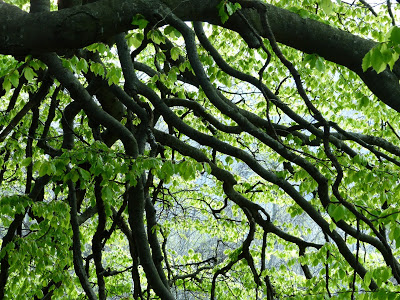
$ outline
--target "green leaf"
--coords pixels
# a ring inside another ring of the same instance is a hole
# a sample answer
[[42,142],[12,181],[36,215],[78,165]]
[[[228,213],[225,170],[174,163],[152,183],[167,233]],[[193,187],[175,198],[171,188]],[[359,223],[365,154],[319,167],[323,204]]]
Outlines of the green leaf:
[[396,44],[400,44],[400,28],[396,26],[392,27],[392,28],[390,32],[390,35],[389,40]]
[[99,52],[99,53],[103,54],[103,53],[108,51],[108,46],[103,43],[98,43],[98,45],[97,49]]
[[241,247],[238,248],[229,253],[229,257],[231,261],[235,261],[239,258],[238,257],[242,252],[243,248]]
[[9,77],[9,79],[12,84],[15,88],[18,86],[19,82],[19,74],[18,70],[13,70],[15,71],[11,73]]
[[383,282],[387,281],[391,276],[392,278],[392,274],[391,269],[387,268],[386,268],[382,269],[382,270],[380,274],[380,278],[381,276],[382,282]]
[[88,64],[86,60],[82,58],[81,58],[77,64],[77,69],[83,71],[85,73],[87,73],[88,69]]
[[224,0],[217,5],[218,13],[221,19],[221,22],[224,24],[229,18],[229,16],[226,11],[225,8],[226,1]]
[[231,2],[227,2],[225,7],[226,7],[227,12],[230,17],[234,12],[234,7],[232,3]]
[[171,177],[174,173],[174,166],[170,161],[166,161],[162,166],[158,175],[158,177],[162,179],[167,182],[169,182]]
[[102,196],[104,200],[105,201],[109,200],[108,201],[112,199],[113,195],[112,188],[111,190],[110,186],[106,185],[107,186],[103,186],[102,191]]
[[370,101],[368,97],[367,96],[363,96],[360,101],[359,106],[360,108],[364,107],[368,107],[370,103]]
[[362,61],[362,67],[364,73],[370,66],[371,68],[371,51],[369,51],[364,57]]
[[83,180],[84,179],[86,181],[90,181],[91,179],[91,174],[87,171],[81,168],[78,169],[80,174]]
[[228,156],[225,158],[225,162],[229,165],[231,165],[233,162],[233,160],[231,156]]
[[70,60],[71,64],[76,65],[77,65],[79,61],[77,57],[77,56],[74,55]]
[[364,278],[364,282],[367,287],[369,287],[369,286],[371,282],[372,276],[372,272],[368,271],[365,275]]
[[90,66],[90,70],[97,75],[105,76],[103,75],[105,74],[104,67],[99,63],[94,63],[92,62]]
[[400,229],[397,225],[394,230],[394,236],[393,240],[394,239],[396,243],[396,248],[400,248]]
[[139,15],[136,15],[133,19],[131,23],[132,25],[136,25],[140,28],[138,29],[143,29],[148,26],[146,25],[150,22],[146,20],[143,15],[137,14]]
[[37,76],[37,75],[33,70],[33,69],[29,67],[25,67],[23,71],[24,75],[24,76],[28,81],[32,81],[35,76]]
[[42,299],[44,296],[43,291],[40,289],[39,288],[36,292],[36,296],[38,299]]
[[29,62],[29,66],[31,66],[34,70],[45,69],[45,66],[42,64],[44,63],[42,63],[37,60],[30,60]]
[[3,89],[7,92],[11,89],[11,82],[9,78],[7,77],[5,77],[5,78],[2,85]]
[[324,59],[322,57],[318,57],[315,62],[315,66],[318,71],[323,73],[324,71],[325,73],[325,68]]
[[169,25],[164,29],[164,34],[167,35],[168,35],[175,38],[179,38],[181,35],[181,34],[178,30],[173,27]]
[[169,35],[173,32],[175,28],[169,25],[165,27],[164,32],[165,35]]
[[171,70],[168,74],[167,78],[168,82],[172,85],[177,81],[177,74]]
[[378,74],[385,70],[386,66],[386,63],[384,62],[384,58],[380,51],[379,47],[376,47],[372,50],[371,55],[371,64],[373,68]]
[[392,54],[393,52],[390,48],[389,50],[386,44],[382,44],[380,48],[380,52],[381,52],[383,62],[386,64],[390,62],[392,58]]
[[397,61],[399,58],[399,54],[397,52],[393,51],[392,53],[392,57],[390,61],[388,63],[389,66],[391,71],[393,70],[394,65]]
[[179,54],[180,54],[179,48],[175,47],[173,47],[170,52],[171,58],[175,61],[179,58]]
[[329,225],[329,228],[331,232],[334,231],[337,227],[337,225],[333,222],[332,221]]
[[72,182],[76,183],[79,179],[80,177],[78,171],[76,169],[72,169],[71,172],[71,178]]
[[320,0],[320,5],[321,7],[327,15],[330,15],[333,11],[333,4],[331,0]]
[[345,209],[343,205],[339,204],[337,205],[330,205],[328,210],[330,215],[335,221],[339,221],[344,218],[345,214]]
[[295,144],[300,146],[303,145],[303,140],[296,136],[295,135],[294,140]]
[[40,167],[39,172],[39,176],[41,176],[41,177],[45,175],[47,175],[48,164],[47,162],[43,162]]
[[165,37],[157,30],[150,30],[147,35],[148,38],[152,40],[152,41],[158,45],[165,43]]
[[25,167],[31,164],[32,160],[32,157],[28,157],[26,158],[21,162],[21,166]]
[[139,32],[140,33],[132,34],[128,39],[128,43],[136,48],[137,48],[141,45],[144,38],[144,37],[143,33]]
[[204,170],[207,174],[211,174],[212,170],[211,166],[207,163],[204,163],[203,166]]

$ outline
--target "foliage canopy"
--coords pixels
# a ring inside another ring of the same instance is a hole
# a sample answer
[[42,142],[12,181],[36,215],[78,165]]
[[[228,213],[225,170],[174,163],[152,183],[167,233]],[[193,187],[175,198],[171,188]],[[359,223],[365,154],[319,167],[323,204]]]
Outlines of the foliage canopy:
[[0,210],[1,216],[0,299],[270,299],[281,298],[400,299],[400,266],[398,261],[400,242],[399,128],[400,96],[400,28],[395,25],[400,4],[389,1],[374,7],[363,1],[299,0],[241,1],[151,0],[61,0],[57,3],[47,0],[0,0]]

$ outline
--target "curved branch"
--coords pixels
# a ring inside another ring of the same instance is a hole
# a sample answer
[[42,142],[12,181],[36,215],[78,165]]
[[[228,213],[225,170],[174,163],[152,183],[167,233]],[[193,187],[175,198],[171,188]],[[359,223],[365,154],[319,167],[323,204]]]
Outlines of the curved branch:
[[75,188],[73,183],[70,179],[68,182],[69,198],[71,210],[70,214],[71,216],[70,220],[71,226],[73,233],[73,255],[74,269],[87,296],[91,300],[96,300],[97,298],[91,286],[87,275],[83,265],[79,228],[78,218],[77,213],[77,202]]
[[144,189],[142,181],[142,178],[138,178],[136,186],[130,188],[128,192],[128,200],[129,222],[136,245],[141,264],[147,276],[147,280],[157,295],[162,299],[173,300],[174,298],[168,288],[162,280],[154,263],[152,258],[147,236],[144,227],[144,218],[145,202]]
[[2,142],[15,127],[23,117],[27,114],[29,110],[39,105],[41,101],[45,98],[53,81],[48,75],[44,75],[43,83],[39,89],[36,93],[29,101],[17,114],[2,132],[0,132],[0,142]]
[[[0,53],[13,55],[54,51],[62,49],[71,49],[80,48],[106,39],[116,34],[134,28],[131,24],[132,16],[140,13],[153,20],[160,6],[159,1],[155,0],[149,1],[137,0],[133,3],[129,0],[102,0],[90,4],[74,7],[56,12],[28,14],[12,5],[0,1],[0,14],[5,17],[0,18],[0,27],[4,29],[0,33]],[[362,57],[378,43],[357,36],[311,19],[303,19],[298,15],[287,10],[259,2],[242,0],[243,13],[252,26],[265,38],[266,34],[261,22],[263,9],[258,9],[261,5],[265,8],[272,31],[277,41],[306,53],[316,53],[328,60],[344,66],[357,73],[379,99],[394,109],[400,112],[400,88],[397,76],[388,70],[378,74],[374,71],[363,72],[361,68]],[[189,0],[183,2],[179,0],[163,0],[162,2],[173,10],[174,14],[185,21],[203,21],[218,25],[238,32],[246,41],[250,47],[256,47],[260,45],[258,40],[244,24],[238,15],[233,15],[225,24],[221,24],[216,7],[220,1],[216,0],[201,1]],[[163,25],[164,21],[158,24]]]

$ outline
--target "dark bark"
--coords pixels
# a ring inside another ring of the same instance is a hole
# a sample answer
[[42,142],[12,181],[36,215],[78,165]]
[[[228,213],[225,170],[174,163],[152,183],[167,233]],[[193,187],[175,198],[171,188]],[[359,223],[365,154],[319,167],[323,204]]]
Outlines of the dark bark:
[[71,226],[73,233],[73,258],[74,268],[75,272],[78,277],[87,297],[91,300],[96,300],[97,298],[88,279],[88,275],[84,269],[82,255],[81,250],[81,246],[79,226],[77,211],[77,202],[74,183],[70,179],[68,183],[69,200],[71,209],[70,214],[70,220]]
[[[6,235],[2,239],[1,250],[5,249],[13,240],[15,236],[17,230],[21,225],[25,214],[17,214],[8,229]],[[5,291],[6,286],[9,274],[9,268],[10,266],[8,260],[8,250],[3,257],[0,262],[0,299],[4,299]],[[30,190],[29,196],[34,202],[42,191],[44,187],[49,181],[50,177],[46,175],[46,176],[37,179],[35,184],[31,191]]]
[[[307,200],[305,200],[291,184],[286,181],[279,178],[274,174],[266,170],[256,163],[249,157],[244,160],[253,170],[266,180],[279,186],[289,195],[293,198],[296,202],[321,228],[325,232],[334,240],[339,250],[343,256],[363,279],[367,271],[360,263],[356,261],[354,256],[348,248],[342,237],[335,231],[331,231],[329,228],[329,224],[324,219]],[[233,179],[229,180],[231,174],[230,173],[211,166],[213,170],[213,175],[220,180],[224,182],[224,190],[226,195],[233,201],[241,207],[247,203],[246,199],[234,190],[233,187],[234,182]],[[175,141],[168,144],[171,147],[176,149],[183,154],[192,156],[198,161],[209,161],[201,151],[196,151],[194,148],[174,140]],[[254,215],[255,219],[259,224],[268,228],[269,223],[266,222],[260,214],[258,217]],[[371,282],[371,288],[375,290],[377,286],[375,282]],[[252,203],[249,201],[248,206],[253,212]],[[226,151],[225,154],[236,155],[232,152]],[[157,136],[161,138],[163,134],[157,134]],[[241,159],[243,160],[245,156],[240,155]],[[219,152],[224,149],[218,147]],[[166,137],[164,134],[164,143]]]
[[161,299],[170,300],[174,299],[168,287],[164,285],[164,283],[159,274],[152,258],[147,235],[144,226],[144,221],[145,199],[142,178],[139,178],[137,185],[135,187],[131,187],[128,192],[128,200],[129,222],[132,232],[137,249],[138,255],[140,259],[140,262],[147,276],[147,279],[152,288]]
[[106,300],[106,295],[104,275],[104,269],[102,263],[102,250],[103,252],[102,240],[104,233],[106,225],[107,218],[106,216],[104,200],[103,200],[101,192],[102,187],[101,184],[102,179],[98,176],[95,180],[95,189],[96,205],[98,216],[98,223],[97,228],[92,240],[92,249],[96,270],[98,288],[99,300]]
[[[97,2],[62,10],[57,12],[28,14],[11,5],[0,1],[0,14],[7,17],[0,18],[0,27],[4,29],[0,34],[0,53],[18,55],[34,54],[65,49],[75,49],[104,40],[132,28],[131,21],[132,16],[139,13],[152,20],[162,14],[159,1],[133,1],[119,0],[107,1],[103,0]],[[265,5],[270,26],[277,41],[281,43],[307,53],[316,53],[326,59],[344,66],[356,72],[379,99],[394,109],[400,112],[400,88],[397,75],[387,70],[378,75],[375,71],[370,70],[364,73],[361,68],[362,57],[377,43],[357,36],[311,19],[303,19],[299,15],[271,5]],[[164,5],[173,9],[175,15],[185,21],[201,21],[219,25],[238,32],[250,46],[258,47],[259,43],[256,37],[237,14],[231,17],[226,24],[221,24],[216,7],[219,1],[215,0],[201,1],[186,1],[183,6],[180,0],[163,0]],[[261,36],[266,37],[266,29],[262,25],[263,11],[257,8],[261,5],[254,1],[239,1],[244,8],[243,13],[253,28],[259,32]]]
[[[58,12],[48,12],[48,0],[31,0],[31,11],[35,14],[28,14],[0,0],[0,29],[0,52],[15,55],[35,54],[49,66],[45,77],[39,76],[41,86],[24,107],[0,134],[0,142],[7,139],[20,123],[29,118],[29,111],[33,111],[32,124],[27,137],[26,157],[34,157],[35,131],[43,128],[42,139],[52,138],[51,126],[57,109],[57,92],[65,87],[71,99],[62,112],[63,141],[60,149],[53,149],[42,140],[36,144],[51,156],[60,155],[65,149],[72,150],[80,141],[89,146],[91,139],[102,141],[119,157],[132,161],[146,156],[175,163],[175,154],[186,156],[211,167],[211,177],[220,182],[225,204],[219,211],[207,204],[216,220],[223,219],[219,215],[231,202],[239,206],[244,220],[248,221],[249,232],[238,256],[210,275],[211,298],[214,298],[218,275],[227,273],[241,258],[246,260],[256,285],[267,284],[268,300],[274,297],[273,275],[260,278],[265,267],[266,237],[268,233],[294,245],[299,249],[299,256],[305,255],[307,248],[321,249],[322,245],[291,234],[275,224],[266,208],[252,199],[253,187],[243,191],[245,185],[235,179],[235,175],[219,165],[218,154],[237,159],[258,176],[261,184],[260,193],[269,184],[276,185],[314,221],[326,238],[326,243],[333,242],[343,258],[354,270],[354,274],[363,278],[367,271],[358,253],[360,243],[366,243],[378,250],[397,281],[400,281],[399,267],[379,218],[374,216],[372,209],[354,205],[341,194],[346,190],[341,184],[349,165],[339,163],[339,157],[352,158],[363,152],[358,147],[366,149],[378,159],[372,159],[364,168],[377,176],[378,161],[400,166],[400,150],[391,140],[343,130],[338,124],[329,122],[310,100],[294,64],[282,55],[278,42],[308,53],[316,53],[357,73],[377,97],[400,112],[400,94],[397,72],[386,71],[378,75],[374,71],[361,72],[362,57],[376,43],[310,19],[304,19],[286,10],[254,1],[240,1],[243,9],[229,18],[228,22],[221,24],[216,5],[221,1],[141,0],[102,0],[84,5],[78,0],[60,0]],[[175,284],[177,279],[198,280],[212,268],[207,266],[188,271],[186,275],[174,274],[174,267],[166,262],[170,283],[166,278],[162,262],[166,257],[166,234],[161,248],[157,237],[158,205],[170,205],[163,198],[170,188],[161,177],[158,186],[153,181],[152,170],[141,170],[135,186],[120,181],[126,174],[116,175],[113,180],[125,188],[124,201],[118,212],[113,211],[111,230],[106,230],[107,218],[101,192],[101,179],[94,176],[96,205],[79,214],[91,192],[83,189],[79,194],[72,181],[68,182],[73,234],[73,260],[75,271],[88,298],[95,299],[97,290],[101,300],[107,298],[105,277],[132,270],[134,297],[142,298],[140,264],[143,268],[149,287],[162,299],[173,299],[169,284]],[[264,39],[268,39],[273,50],[268,56],[275,55],[290,73],[296,84],[297,91],[311,113],[303,117],[286,104],[259,79],[239,71],[227,64],[208,39],[199,22],[194,22],[195,34],[184,21],[203,21],[237,31],[250,47],[260,47]],[[98,54],[79,49],[94,42],[102,42],[110,38],[116,41],[118,57],[124,77],[124,87],[108,84],[106,80],[90,71],[82,78],[63,67],[60,58],[52,51],[79,56],[107,67]],[[200,60],[195,32],[199,41],[220,71],[258,91],[259,99],[267,102],[266,118],[244,109],[225,96],[233,92],[216,88],[207,76],[205,64]],[[143,14],[153,27],[172,24],[185,38],[186,55],[174,60],[170,55],[174,45],[169,41],[159,47],[149,39],[130,54],[124,32],[132,28],[132,15]],[[187,59],[193,69],[180,72],[177,80],[203,90],[205,99],[180,99],[175,91],[159,81],[153,90],[136,76],[135,69],[150,76],[165,74]],[[123,271],[105,270],[102,264],[102,252],[106,243],[118,226],[128,239],[132,263]],[[87,257],[85,270],[80,248],[79,225],[95,216],[97,211],[98,225],[92,240],[92,254]],[[43,195],[49,177],[35,179],[31,164],[27,169],[26,193]],[[158,54],[165,54],[164,67],[154,58],[155,69],[134,60],[149,45],[153,45]],[[254,261],[250,245],[255,238],[256,229],[264,232],[261,271]],[[286,160],[275,169],[268,168],[256,153],[263,147]],[[50,74],[61,83],[54,94],[47,119],[38,108],[53,83]],[[86,140],[74,130],[74,123],[82,109],[82,123],[86,116],[93,135]],[[295,174],[304,171],[304,178],[314,184],[311,201],[296,186]],[[343,205],[352,217],[338,221],[325,215],[332,203]],[[22,222],[23,214],[16,216],[3,240],[2,248],[12,241]],[[9,268],[6,254],[2,259],[0,274],[0,299],[4,294]],[[269,118],[270,104],[280,113],[293,120],[294,125],[275,123]],[[357,254],[352,253],[342,233],[331,229],[329,221],[357,240]],[[25,83],[21,79],[8,105],[7,114],[13,109]],[[87,271],[93,261],[96,268],[97,286],[93,288]],[[168,125],[168,133],[152,128],[161,118]],[[329,267],[334,266],[326,263],[326,292],[331,295]],[[293,147],[285,139],[290,134],[301,140],[300,145]],[[307,280],[314,276],[305,263],[301,267]],[[93,173],[88,161],[77,166]],[[321,159],[315,156],[314,145],[325,156]],[[6,164],[12,152],[1,151]],[[245,138],[253,140],[257,150],[252,150]],[[282,164],[288,176],[278,176]],[[223,139],[230,134],[238,144]],[[1,180],[7,170],[5,164],[0,171]],[[372,280],[369,289],[376,290],[378,285]],[[36,217],[31,213],[27,215],[39,222],[45,219]],[[118,144],[111,147],[118,139],[123,143],[123,151]],[[86,184],[82,177],[75,185]],[[86,78],[88,85],[86,89],[82,82]],[[221,114],[230,119],[226,123]],[[185,113],[176,113],[180,107]],[[394,128],[387,124],[398,138]],[[226,219],[230,222],[240,222],[234,219]],[[93,100],[95,94],[100,104]],[[128,215],[129,225],[124,220]]]
[[115,119],[103,110],[95,103],[90,95],[70,71],[64,68],[59,58],[54,54],[50,54],[42,57],[49,67],[50,72],[57,78],[70,93],[71,97],[79,103],[90,119],[103,125],[107,128],[114,131],[119,137],[124,144],[127,150],[127,153],[136,157],[138,153],[138,148],[137,143],[131,132]]
[[125,208],[123,205],[123,209],[117,212],[113,208],[113,217],[118,226],[126,237],[128,241],[129,245],[129,249],[132,260],[132,267],[131,274],[133,282],[133,295],[135,299],[143,299],[141,287],[140,276],[138,269],[139,263],[137,251],[132,233],[128,226],[124,220],[121,216],[122,212]]
[[[6,247],[10,244],[15,236],[17,229],[21,226],[24,216],[24,214],[17,214],[9,227],[7,232],[6,234],[2,239],[2,244],[1,249],[2,251],[6,251]],[[7,252],[11,250],[10,248],[4,255],[0,262],[0,299],[4,299],[5,294],[5,290],[9,274],[9,270],[10,266],[9,264],[8,257],[9,257]]]
[[0,142],[2,142],[21,120],[31,109],[39,105],[42,100],[44,99],[48,92],[50,87],[51,86],[53,82],[50,78],[49,76],[45,75],[45,77],[41,86],[35,95],[34,95],[30,98],[28,103],[22,108],[8,125],[0,133]]

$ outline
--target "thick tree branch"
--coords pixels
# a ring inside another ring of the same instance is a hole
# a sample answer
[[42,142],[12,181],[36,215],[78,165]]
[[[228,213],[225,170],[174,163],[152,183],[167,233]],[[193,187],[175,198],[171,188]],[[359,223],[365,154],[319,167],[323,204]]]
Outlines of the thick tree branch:
[[91,300],[95,300],[97,298],[90,284],[88,277],[84,268],[83,263],[81,249],[81,243],[80,239],[79,226],[77,212],[77,202],[75,190],[75,187],[71,179],[68,183],[69,198],[71,209],[70,213],[71,217],[70,221],[73,233],[73,255],[74,269],[87,296]]
[[102,254],[103,248],[102,243],[102,239],[105,230],[107,217],[106,216],[104,200],[103,200],[101,192],[101,177],[95,177],[95,189],[96,205],[98,216],[98,223],[97,228],[92,240],[92,248],[93,256],[96,268],[96,272],[98,283],[98,291],[100,300],[105,300],[106,298],[105,282],[104,277],[104,269],[102,263]]
[[163,281],[160,276],[152,258],[147,235],[144,226],[144,218],[145,202],[144,189],[142,181],[140,177],[136,186],[129,188],[128,195],[128,200],[129,222],[135,242],[140,260],[140,262],[147,276],[147,279],[152,288],[160,298],[168,300],[173,300],[174,298],[169,290],[169,287],[165,286]]
[[[159,1],[155,0],[150,1],[138,0],[134,1],[120,0],[107,1],[103,0],[96,2],[55,12],[28,14],[9,4],[0,1],[0,15],[5,16],[0,19],[0,28],[5,29],[0,32],[0,53],[18,55],[40,53],[59,50],[80,48],[106,39],[116,34],[134,28],[131,24],[132,17],[139,13],[154,21],[154,17],[158,17]],[[362,57],[377,43],[357,36],[311,19],[304,19],[296,14],[274,6],[254,1],[239,1],[244,8],[243,13],[249,22],[263,37],[267,37],[266,29],[262,25],[262,13],[261,6],[265,7],[271,29],[277,41],[307,53],[316,53],[326,59],[346,67],[357,73],[378,98],[395,110],[400,111],[400,88],[397,75],[387,70],[378,75],[370,70],[364,73],[361,68]],[[169,7],[177,17],[187,21],[202,21],[219,25],[238,32],[251,47],[259,47],[259,42],[251,31],[243,22],[239,16],[233,15],[225,24],[221,24],[216,7],[220,1],[216,0],[200,1],[164,0],[163,3]]]

